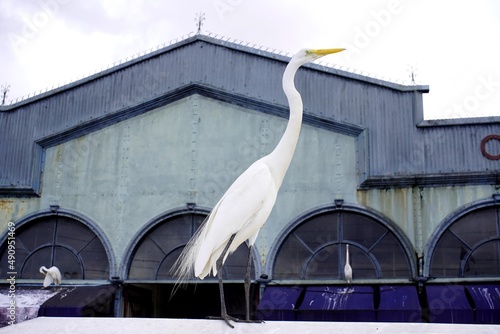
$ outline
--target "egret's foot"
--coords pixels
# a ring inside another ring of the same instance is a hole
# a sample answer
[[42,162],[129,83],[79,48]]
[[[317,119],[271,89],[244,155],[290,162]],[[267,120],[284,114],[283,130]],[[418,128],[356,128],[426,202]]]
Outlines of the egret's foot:
[[224,320],[226,324],[232,328],[234,328],[234,325],[231,324],[230,321],[242,323],[264,323],[264,321],[262,320],[249,320],[236,318],[229,315],[224,315],[226,316],[215,317],[217,316],[210,316],[206,318],[210,319],[219,320]]
[[231,324],[230,321],[238,322],[240,320],[236,318],[228,315],[227,314],[225,315],[221,315],[220,317],[214,316],[210,316],[206,317],[209,319],[220,320],[224,320],[224,321],[229,327],[234,328],[234,325]]
[[254,320],[240,319],[236,318],[232,321],[244,323],[264,323],[264,320]]

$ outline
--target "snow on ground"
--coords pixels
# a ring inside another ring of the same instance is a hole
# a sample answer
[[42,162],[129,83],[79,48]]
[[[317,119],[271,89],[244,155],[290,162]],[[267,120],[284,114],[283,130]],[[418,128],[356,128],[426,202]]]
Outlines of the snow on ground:
[[[58,293],[58,289],[18,289],[12,294],[15,299],[15,321],[19,323],[23,321],[35,318],[38,316],[38,310],[42,304],[53,296]],[[9,307],[11,300],[8,291],[4,290],[0,292],[0,327],[6,326],[12,319]]]

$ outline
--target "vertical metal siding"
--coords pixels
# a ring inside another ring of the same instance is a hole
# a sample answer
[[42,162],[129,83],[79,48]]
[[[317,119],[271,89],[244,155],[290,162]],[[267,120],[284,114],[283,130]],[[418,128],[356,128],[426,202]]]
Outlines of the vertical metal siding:
[[[281,87],[281,77],[287,61],[281,57],[262,56],[257,52],[251,52],[227,43],[200,37],[185,43],[111,69],[82,81],[65,90],[58,90],[40,99],[0,112],[0,123],[3,130],[0,134],[0,186],[29,185],[32,177],[33,142],[77,127],[88,122],[143,104],[190,84],[197,84],[238,96],[245,96],[251,100],[287,108],[287,103]],[[485,159],[478,149],[478,140],[491,133],[500,133],[500,124],[417,128],[415,118],[422,111],[413,109],[420,106],[421,92],[400,89],[395,85],[377,84],[374,79],[335,74],[330,70],[318,70],[318,65],[302,67],[296,77],[296,86],[302,93],[306,112],[330,120],[338,121],[368,129],[369,153],[369,170],[372,175],[427,174],[458,172],[481,172],[487,170],[499,170],[499,162]]]

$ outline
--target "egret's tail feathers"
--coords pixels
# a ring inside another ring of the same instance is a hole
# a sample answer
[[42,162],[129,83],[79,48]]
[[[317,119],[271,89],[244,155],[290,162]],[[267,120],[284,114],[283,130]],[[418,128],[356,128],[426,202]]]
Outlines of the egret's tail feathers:
[[186,245],[178,258],[170,270],[170,274],[178,278],[177,279],[174,288],[172,291],[172,296],[176,292],[180,285],[183,285],[189,279],[194,279],[194,264],[198,255],[201,242],[205,233],[206,233],[205,228],[207,220],[211,216],[207,216],[207,217]]

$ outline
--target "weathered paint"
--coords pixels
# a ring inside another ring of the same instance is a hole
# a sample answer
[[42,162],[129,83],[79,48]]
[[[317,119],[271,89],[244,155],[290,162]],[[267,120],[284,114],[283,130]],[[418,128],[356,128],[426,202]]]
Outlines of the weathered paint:
[[405,232],[414,246],[418,254],[422,255],[426,245],[434,232],[444,221],[445,217],[464,206],[476,201],[490,198],[499,191],[495,186],[485,186],[422,187],[361,190],[357,192],[357,197],[360,204],[382,213],[388,217]]

